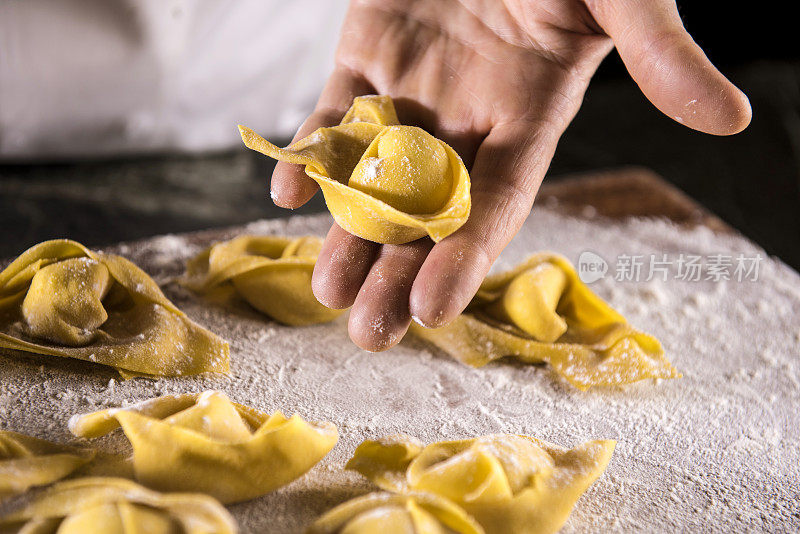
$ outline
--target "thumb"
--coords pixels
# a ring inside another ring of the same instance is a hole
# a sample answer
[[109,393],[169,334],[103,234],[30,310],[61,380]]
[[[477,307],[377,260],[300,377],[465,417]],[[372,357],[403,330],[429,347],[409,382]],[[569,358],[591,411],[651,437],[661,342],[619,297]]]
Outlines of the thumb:
[[587,0],[587,5],[596,21],[612,39],[627,69],[646,97],[661,111],[676,121],[696,130],[717,135],[730,135],[740,132],[749,124],[752,114],[748,98],[715,68],[684,28],[674,0]]

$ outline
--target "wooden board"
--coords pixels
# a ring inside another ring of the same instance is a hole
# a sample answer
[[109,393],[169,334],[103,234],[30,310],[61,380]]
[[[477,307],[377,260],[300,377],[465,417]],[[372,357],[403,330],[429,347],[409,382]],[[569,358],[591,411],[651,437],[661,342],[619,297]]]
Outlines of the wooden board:
[[[427,442],[497,433],[527,434],[570,447],[589,439],[614,439],[619,442],[608,471],[582,496],[562,532],[799,531],[800,419],[796,409],[798,398],[797,326],[800,322],[800,277],[777,262],[766,259],[758,284],[718,284],[712,281],[617,283],[610,277],[592,286],[636,326],[662,340],[674,365],[684,374],[682,379],[581,392],[561,382],[547,368],[500,361],[480,369],[466,367],[413,337],[383,353],[367,354],[348,340],[346,316],[325,324],[299,328],[282,326],[247,308],[215,306],[173,283],[192,254],[212,241],[244,233],[302,235],[323,235],[331,223],[328,215],[259,221],[244,226],[157,237],[105,250],[125,255],[154,277],[177,306],[189,316],[231,342],[231,375],[120,381],[112,370],[86,362],[32,355],[0,356],[0,427],[60,442],[72,440],[66,424],[73,415],[170,394],[222,389],[235,400],[269,413],[277,409],[309,419],[331,421],[340,428],[340,443],[304,477],[268,495],[230,507],[243,533],[300,533],[309,522],[337,504],[375,489],[343,466],[361,441],[405,431]],[[728,233],[724,224],[651,172],[638,168],[547,180],[538,205],[551,205],[591,220],[563,217],[549,209],[536,209],[501,257],[504,265],[513,265],[535,250],[555,250],[572,259],[591,248],[610,258],[626,253],[678,255],[698,237],[701,250],[727,254],[760,252],[744,240]],[[680,225],[714,227],[719,233],[686,231],[663,224],[603,224],[603,217],[619,219],[633,215],[664,217]],[[121,431],[91,443],[107,453],[130,450]]]
[[[613,169],[546,178],[539,191],[535,205],[543,205],[572,216],[590,218],[601,217],[619,220],[631,217],[645,217],[666,218],[679,225],[689,227],[703,225],[719,233],[738,234],[733,228],[653,171],[643,167],[626,167]],[[211,241],[230,238],[232,228],[226,227],[183,234],[192,242],[199,245],[205,245]]]
[[597,215],[614,219],[623,219],[629,217],[661,217],[669,219],[677,224],[689,226],[704,225],[718,232],[735,233],[733,229],[690,197],[651,170],[641,167],[629,167],[546,179],[539,192],[537,202],[575,216]]

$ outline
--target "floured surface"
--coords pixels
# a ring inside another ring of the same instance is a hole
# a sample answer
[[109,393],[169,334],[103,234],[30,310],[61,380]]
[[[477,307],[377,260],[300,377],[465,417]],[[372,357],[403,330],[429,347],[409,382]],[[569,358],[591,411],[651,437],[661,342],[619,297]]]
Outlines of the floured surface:
[[[110,250],[134,260],[160,283],[168,296],[193,319],[231,341],[232,376],[121,381],[113,371],[85,363],[46,357],[0,358],[0,427],[58,441],[74,441],[66,427],[71,415],[142,400],[162,394],[222,389],[236,401],[270,412],[278,409],[314,420],[329,420],[338,426],[342,438],[334,451],[305,477],[265,497],[230,507],[244,532],[296,532],[333,505],[371,489],[359,476],[341,470],[361,440],[404,431],[427,442],[501,432],[529,434],[565,446],[573,446],[587,439],[608,438],[619,441],[607,472],[579,501],[564,531],[619,531],[732,530],[793,531],[800,525],[800,275],[775,260],[761,261],[758,282],[694,282],[617,282],[611,276],[590,286],[636,326],[660,338],[672,363],[685,375],[682,379],[581,392],[554,377],[547,369],[500,361],[478,370],[463,366],[413,338],[386,353],[370,354],[355,347],[347,338],[346,315],[327,325],[299,328],[282,327],[247,309],[225,309],[209,305],[168,280],[182,272],[183,261],[208,242],[169,235]],[[537,209],[495,266],[506,269],[536,250],[555,250],[575,262],[582,251],[591,250],[610,260],[620,255],[678,254],[764,254],[742,238],[714,235],[708,229],[684,230],[660,221],[601,223],[562,217],[547,209]],[[325,234],[331,219],[318,217],[256,222],[241,231],[287,235]],[[109,450],[123,450],[127,442],[119,432],[93,443]]]

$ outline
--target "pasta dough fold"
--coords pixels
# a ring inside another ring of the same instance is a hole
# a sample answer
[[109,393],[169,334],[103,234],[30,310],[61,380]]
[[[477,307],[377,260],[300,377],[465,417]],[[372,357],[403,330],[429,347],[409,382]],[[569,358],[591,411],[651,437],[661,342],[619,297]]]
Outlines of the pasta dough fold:
[[328,207],[336,222],[350,233],[374,242],[392,244],[409,242],[427,235],[437,242],[454,232],[467,221],[471,208],[469,175],[460,157],[451,147],[419,128],[400,125],[390,96],[357,96],[339,126],[318,129],[310,135],[285,148],[276,147],[245,126],[238,126],[246,147],[281,161],[305,165],[305,172],[320,185]]
[[246,235],[213,245],[188,262],[184,284],[194,290],[225,301],[237,294],[257,310],[284,324],[295,326],[307,325],[331,321],[340,315],[344,310],[329,309],[318,302],[311,289],[311,277],[322,243],[321,239],[311,236],[291,239],[272,236],[252,236]]
[[534,255],[508,272],[487,277],[467,309],[451,323],[438,329],[426,329],[412,322],[412,331],[463,363],[478,367],[508,355],[531,364],[546,363],[559,375],[581,390],[596,386],[622,385],[649,378],[674,378],[680,376],[666,358],[658,340],[633,328],[627,321],[581,282],[569,261],[556,254],[545,252]]
[[257,497],[288,483],[304,474],[327,454],[339,440],[336,428],[332,423],[308,423],[297,415],[287,418],[280,411],[269,415],[233,402],[222,392],[208,391],[203,393],[159,397],[125,408],[114,408],[72,417],[69,427],[74,435],[88,438],[99,437],[121,426],[133,447],[133,465],[137,480],[147,486],[163,491],[186,491],[207,493],[225,503],[237,502]]
[[0,500],[11,495],[23,492],[31,487],[48,484],[66,477],[92,460],[95,453],[91,450],[52,443],[48,441],[10,431],[0,430]]
[[160,534],[234,534],[237,530],[235,522],[226,509],[211,497],[199,494],[163,494],[151,491],[127,479],[96,477],[60,482],[38,494],[18,509],[0,517],[0,531],[45,534],[133,534],[137,533]]
[[457,441],[446,441],[424,446],[416,439],[402,435],[361,443],[346,468],[359,472],[385,490],[399,493],[426,492],[441,496],[459,505],[481,525],[488,534],[534,534],[556,532],[565,522],[578,498],[604,471],[614,450],[615,442],[610,440],[591,441],[568,450],[528,436],[502,434]]
[[330,510],[309,527],[305,534],[373,534],[377,532],[388,534],[484,534],[483,528],[455,504],[437,495],[418,493],[403,494],[381,493],[373,493],[352,500]]
[[133,263],[119,256],[93,252],[76,242],[67,239],[42,242],[26,251],[0,273],[0,348],[92,361],[114,367],[125,377],[144,375],[168,376],[229,371],[229,346],[222,339],[191,321],[166,298],[153,280]]

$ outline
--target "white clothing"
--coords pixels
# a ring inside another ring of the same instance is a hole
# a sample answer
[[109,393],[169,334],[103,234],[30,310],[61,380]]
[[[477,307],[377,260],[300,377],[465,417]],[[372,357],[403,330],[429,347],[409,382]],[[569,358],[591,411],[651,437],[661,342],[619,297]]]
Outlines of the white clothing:
[[311,110],[333,65],[334,50],[347,2],[343,0],[0,0],[0,159],[75,157],[162,151],[202,151],[228,148],[240,142],[236,124],[245,124],[267,137],[290,137]]

